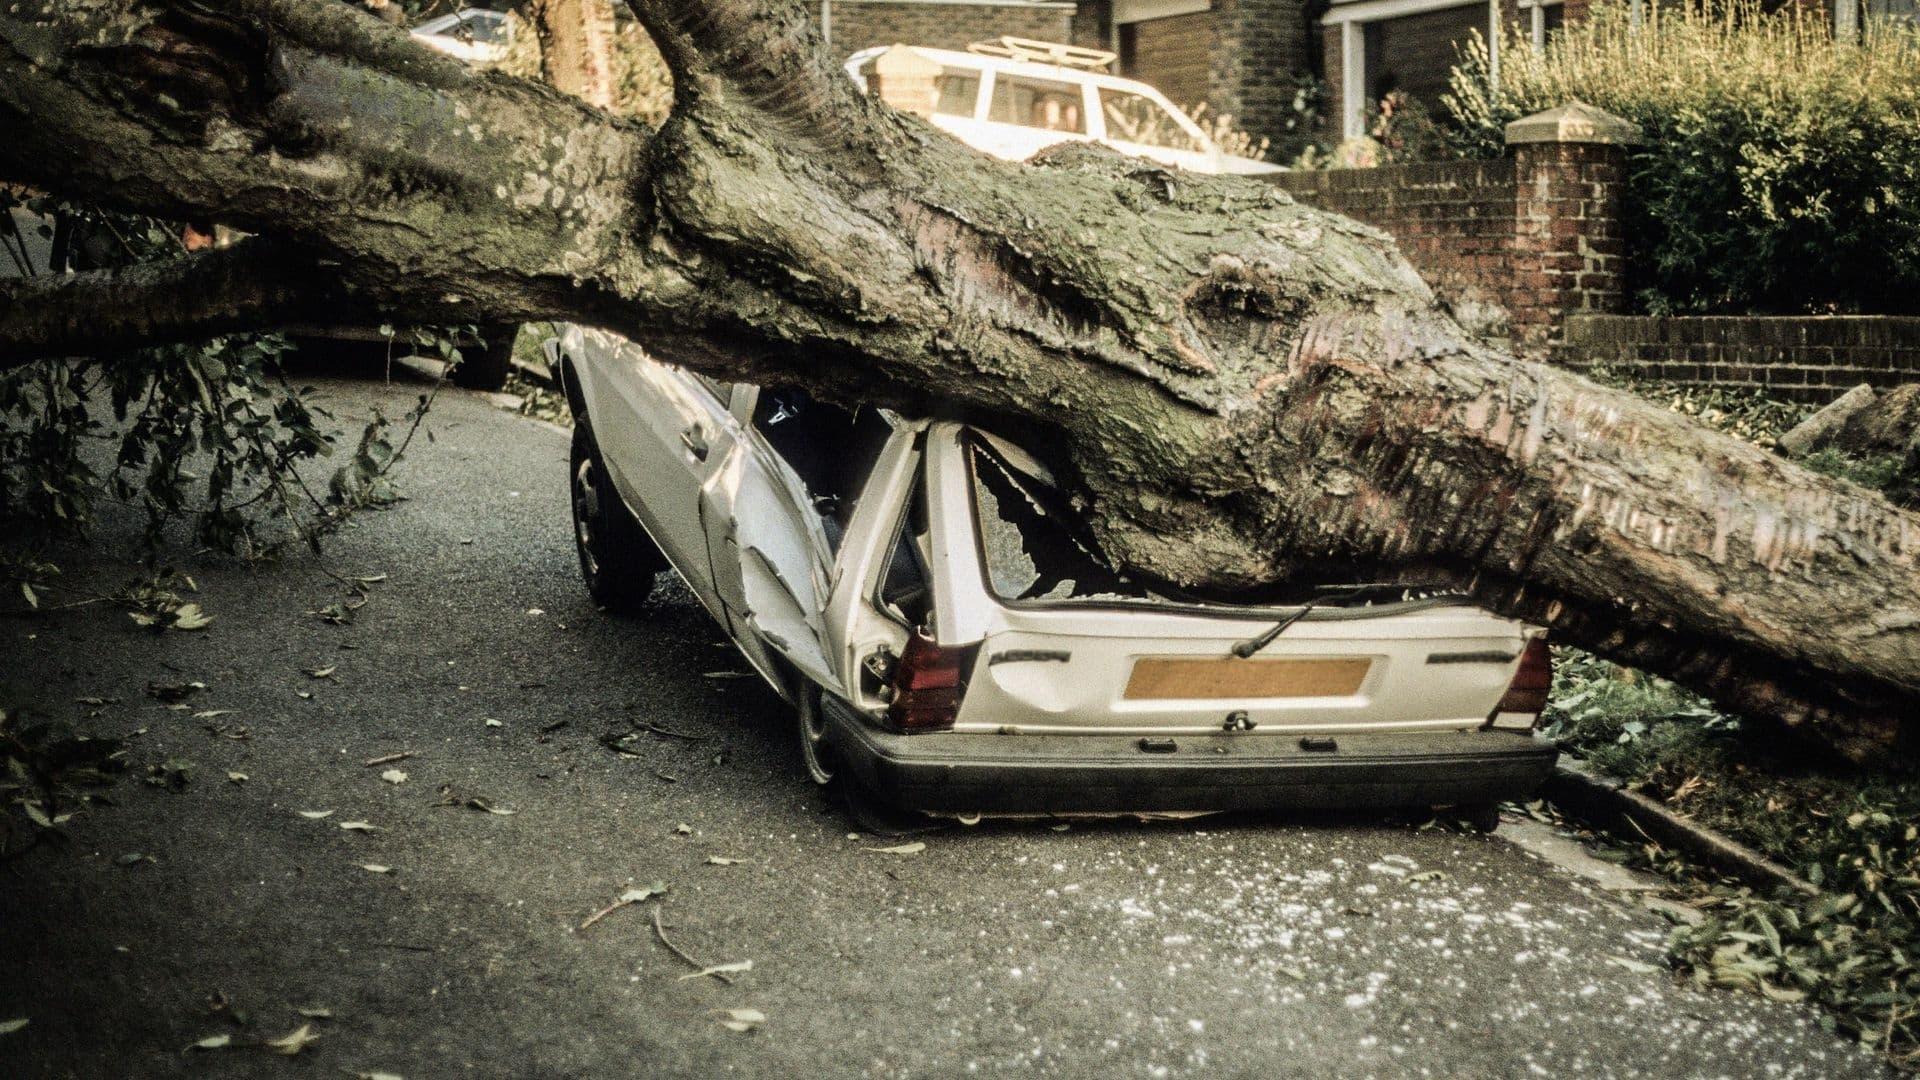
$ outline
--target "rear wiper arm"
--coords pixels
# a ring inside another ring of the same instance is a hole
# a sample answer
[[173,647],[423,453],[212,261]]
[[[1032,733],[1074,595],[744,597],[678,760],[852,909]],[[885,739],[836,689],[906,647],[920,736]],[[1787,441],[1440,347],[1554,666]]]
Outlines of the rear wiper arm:
[[1251,657],[1271,643],[1287,629],[1302,619],[1317,606],[1315,602],[1308,602],[1295,612],[1285,617],[1263,633],[1251,639],[1234,644],[1231,651],[1234,656],[1245,659]]

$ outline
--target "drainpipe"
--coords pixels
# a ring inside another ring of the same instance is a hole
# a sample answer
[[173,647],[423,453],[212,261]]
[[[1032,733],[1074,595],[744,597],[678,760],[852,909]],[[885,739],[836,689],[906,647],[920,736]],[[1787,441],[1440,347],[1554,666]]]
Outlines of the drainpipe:
[[831,0],[821,0],[820,30],[823,44],[830,45],[832,40],[831,34],[832,30]]

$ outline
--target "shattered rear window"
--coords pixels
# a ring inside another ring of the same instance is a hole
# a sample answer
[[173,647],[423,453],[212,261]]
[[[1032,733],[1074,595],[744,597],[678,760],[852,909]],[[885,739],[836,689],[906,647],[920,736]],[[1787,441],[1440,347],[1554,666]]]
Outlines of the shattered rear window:
[[1012,463],[983,439],[969,439],[973,496],[988,586],[999,599],[1015,601],[1150,599],[1153,594],[1109,565],[1076,526],[1057,491],[1046,480]]

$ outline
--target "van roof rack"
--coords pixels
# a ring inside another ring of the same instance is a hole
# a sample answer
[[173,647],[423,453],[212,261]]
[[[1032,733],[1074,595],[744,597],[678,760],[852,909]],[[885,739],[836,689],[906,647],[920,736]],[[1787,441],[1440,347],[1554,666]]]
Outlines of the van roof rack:
[[968,52],[1026,62],[1046,63],[1054,66],[1098,70],[1107,68],[1118,56],[1111,51],[1024,38],[1010,35],[1004,35],[995,40],[974,42],[967,47]]

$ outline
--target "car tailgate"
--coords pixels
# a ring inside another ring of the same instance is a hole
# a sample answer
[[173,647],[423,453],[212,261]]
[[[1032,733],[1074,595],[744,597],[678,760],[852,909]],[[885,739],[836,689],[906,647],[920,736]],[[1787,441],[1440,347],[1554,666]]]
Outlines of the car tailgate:
[[1369,608],[1363,616],[1340,609],[1311,612],[1248,658],[1234,655],[1235,644],[1256,641],[1281,617],[1227,617],[1078,605],[1065,609],[1004,609],[981,644],[957,720],[957,730],[986,731],[1010,727],[1033,732],[1165,733],[1234,730],[1272,733],[1451,730],[1484,724],[1518,668],[1527,628],[1469,607],[1447,605],[1384,613]]

